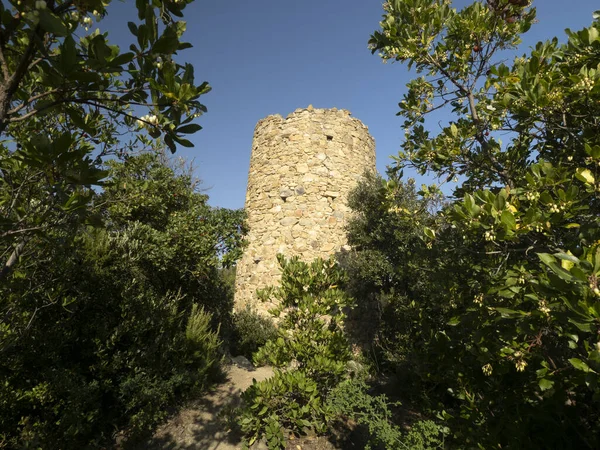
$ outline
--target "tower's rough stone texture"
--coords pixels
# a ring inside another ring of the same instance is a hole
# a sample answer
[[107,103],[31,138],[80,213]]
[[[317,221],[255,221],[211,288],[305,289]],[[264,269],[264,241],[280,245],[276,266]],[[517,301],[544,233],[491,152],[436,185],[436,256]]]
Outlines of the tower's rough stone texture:
[[281,253],[288,257],[298,255],[304,260],[309,261],[317,257],[328,257],[346,245],[344,226],[348,217],[347,196],[364,172],[375,170],[375,144],[366,127],[357,119],[351,117],[349,111],[335,109],[315,109],[310,106],[306,109],[299,109],[284,118],[279,115],[269,116],[259,121],[255,129],[245,205],[249,230],[246,250],[237,265],[235,303],[238,309],[248,304],[262,312],[272,307],[256,300],[256,290],[278,283],[281,277],[276,255]]

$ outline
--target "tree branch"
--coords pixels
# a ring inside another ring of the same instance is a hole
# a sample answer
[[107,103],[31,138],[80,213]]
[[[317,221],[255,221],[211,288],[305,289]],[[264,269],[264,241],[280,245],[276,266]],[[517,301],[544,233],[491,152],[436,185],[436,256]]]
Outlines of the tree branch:
[[33,227],[16,230],[8,231],[1,234],[0,233],[0,238],[4,238],[10,236],[31,231],[36,231],[45,229],[48,226],[36,226],[38,227]]
[[8,111],[12,98],[25,74],[34,55],[35,43],[35,39],[40,37],[39,35],[41,31],[39,24],[34,30],[30,37],[28,45],[17,66],[14,73],[5,81],[5,85],[0,88],[0,133],[3,132],[8,124]]
[[8,111],[7,115],[12,115],[16,113],[27,106],[28,105],[35,101],[50,95],[60,92],[60,90],[58,89],[52,89],[52,90],[35,95],[31,97],[20,105]]
[[0,66],[3,74],[4,80],[6,80],[10,77],[10,73],[8,65],[5,57],[4,52],[5,45],[3,37],[0,37]]
[[26,242],[27,241],[23,240],[16,246],[11,255],[0,271],[0,280],[5,279],[10,273],[18,261],[21,254],[25,246]]

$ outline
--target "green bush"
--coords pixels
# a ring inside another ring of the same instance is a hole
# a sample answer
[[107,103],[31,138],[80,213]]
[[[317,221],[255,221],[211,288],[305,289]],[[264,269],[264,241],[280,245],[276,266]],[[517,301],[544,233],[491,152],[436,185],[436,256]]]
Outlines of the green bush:
[[318,259],[309,264],[294,258],[286,261],[280,254],[279,259],[282,270],[281,286],[260,292],[260,297],[276,305],[270,312],[280,319],[276,338],[267,342],[254,356],[256,363],[268,363],[276,367],[275,376],[261,382],[256,382],[243,393],[244,404],[238,416],[238,422],[247,439],[245,443],[250,444],[264,437],[270,449],[284,448],[284,431],[300,434],[310,431],[320,434],[326,434],[338,420],[351,418],[367,430],[369,444],[375,447],[428,449],[441,447],[439,428],[429,421],[415,426],[406,436],[393,423],[388,401],[385,396],[370,396],[364,382],[351,379],[351,351],[343,329],[347,309],[353,305],[353,300],[344,291],[347,281],[345,273],[335,261]]
[[[374,33],[369,45],[385,59],[405,62],[421,74],[410,81],[399,107],[406,135],[391,170],[399,179],[405,167],[456,184],[448,203],[434,212],[431,220],[403,232],[398,225],[412,223],[415,210],[398,206],[393,197],[404,189],[394,178],[383,186],[382,204],[369,207],[375,220],[390,212],[374,231],[388,230],[390,250],[362,241],[392,264],[394,287],[388,290],[399,326],[390,325],[384,332],[404,369],[419,381],[410,384],[450,425],[458,446],[488,448],[600,448],[600,345],[597,340],[600,321],[600,226],[600,170],[600,72],[600,11],[594,12],[592,25],[579,31],[567,30],[565,38],[538,43],[520,57],[504,51],[518,47],[522,36],[535,22],[535,9],[530,1],[476,1],[457,9],[446,0],[402,0],[385,2],[381,29]],[[422,242],[398,262],[395,249],[412,241],[416,230]],[[426,199],[440,194],[439,186],[423,186],[417,195]],[[377,244],[380,236],[367,231]]]
[[359,425],[366,427],[368,436],[368,443],[364,449],[371,449],[373,445],[377,447],[382,446],[387,449],[392,448],[400,448],[402,437],[400,429],[391,423],[392,414],[389,408],[387,399],[384,395],[376,396],[368,395],[366,383],[356,380],[349,380],[340,384],[332,393],[328,402],[337,416],[352,419]]
[[243,394],[245,402],[238,421],[250,443],[265,436],[271,449],[282,448],[285,444],[281,430],[286,429],[299,434],[311,429],[318,433],[324,433],[333,416],[325,404],[327,397],[339,382],[348,376],[347,365],[350,360],[350,347],[342,328],[345,316],[344,309],[353,302],[341,289],[345,281],[343,272],[333,259],[327,260],[318,259],[309,264],[301,261],[296,257],[288,261],[280,254],[278,258],[282,269],[281,287],[267,289],[259,293],[261,297],[278,305],[269,312],[279,319],[276,339],[269,340],[253,357],[257,364],[269,363],[278,369],[272,378],[255,384]]
[[273,316],[279,318],[277,339],[268,341],[255,355],[254,360],[259,364],[267,363],[277,368],[285,368],[292,364],[317,382],[320,392],[325,393],[339,382],[346,372],[346,366],[351,357],[350,347],[343,330],[343,324],[346,316],[345,309],[353,303],[341,288],[345,282],[345,275],[334,259],[324,260],[318,259],[309,264],[301,261],[297,256],[287,261],[280,254],[278,258],[282,269],[281,287],[271,288],[258,293],[265,300],[269,300],[277,306],[270,311]]
[[[452,309],[446,302],[446,273],[430,270],[431,265],[436,263],[446,269],[448,258],[444,253],[428,248],[422,234],[423,227],[435,225],[436,216],[430,212],[441,206],[438,198],[421,198],[413,181],[404,182],[394,173],[389,173],[387,182],[381,176],[368,174],[349,195],[349,205],[355,213],[347,228],[348,239],[354,250],[345,255],[344,267],[348,274],[348,289],[350,294],[356,298],[363,317],[368,313],[362,310],[369,309],[374,320],[371,325],[374,329],[371,355],[376,355],[376,366],[381,370],[402,373],[405,377],[418,378],[427,368],[420,365],[419,350],[439,321],[444,324],[445,314]],[[452,280],[465,283],[469,273],[459,261],[450,261],[456,269],[452,274]]]
[[368,393],[368,387],[362,380],[352,379],[343,382],[332,392],[328,400],[328,406],[332,413],[339,417],[353,420],[359,425],[366,429],[368,438],[366,450],[373,448],[396,449],[427,450],[443,448],[443,438],[440,427],[431,421],[422,421],[414,423],[407,434],[403,434],[398,426],[393,423],[391,405],[385,395],[374,396]]
[[309,429],[321,434],[326,431],[326,424],[329,418],[318,391],[317,383],[300,370],[293,370],[283,372],[277,369],[274,376],[261,382],[254,382],[242,395],[245,406],[238,420],[242,430],[248,439],[246,444],[251,445],[258,439],[264,436],[270,449],[285,448],[283,429],[292,430],[297,433],[302,433]]
[[227,319],[231,312],[232,299],[219,276],[225,242],[239,230],[235,212],[215,211],[206,204],[207,197],[196,192],[189,178],[177,174],[154,154],[144,154],[121,162],[112,162],[109,183],[96,200],[100,206],[105,226],[88,227],[74,226],[67,230],[57,230],[31,242],[28,264],[18,266],[0,286],[0,303],[3,319],[0,335],[0,442],[12,449],[32,444],[42,448],[96,448],[108,445],[117,431],[123,431],[128,440],[134,440],[149,432],[183,394],[204,387],[219,368],[219,323]]
[[222,358],[220,351],[221,343],[219,336],[219,327],[215,330],[211,327],[212,315],[204,310],[204,308],[194,304],[187,322],[185,333],[188,359],[184,362],[193,370],[193,377],[195,377],[195,387],[204,387],[200,383],[204,380],[213,378],[217,373],[216,369],[219,369]]
[[277,332],[273,320],[252,310],[249,306],[245,308],[234,312],[233,317],[233,331],[230,346],[230,352],[234,355],[243,355],[251,361],[255,352],[269,341],[275,339]]

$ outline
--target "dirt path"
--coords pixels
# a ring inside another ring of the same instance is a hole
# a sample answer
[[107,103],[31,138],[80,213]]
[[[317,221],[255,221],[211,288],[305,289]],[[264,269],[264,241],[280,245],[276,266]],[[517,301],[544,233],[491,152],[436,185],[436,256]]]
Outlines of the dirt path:
[[[271,368],[265,367],[253,369],[244,368],[233,363],[226,370],[226,381],[216,386],[200,399],[190,404],[158,429],[151,441],[144,448],[155,450],[236,450],[241,448],[241,436],[231,430],[223,413],[235,406],[239,405],[241,392],[251,385],[253,379],[260,381],[270,377],[273,373]],[[263,450],[267,447],[259,443],[253,446],[252,450]]]

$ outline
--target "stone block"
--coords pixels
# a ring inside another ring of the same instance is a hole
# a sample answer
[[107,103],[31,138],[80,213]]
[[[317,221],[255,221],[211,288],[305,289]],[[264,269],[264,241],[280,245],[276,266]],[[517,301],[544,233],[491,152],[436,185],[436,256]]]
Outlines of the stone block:
[[297,172],[303,174],[308,172],[309,168],[308,169],[308,164],[304,163],[300,163],[296,165],[296,168]]
[[292,190],[288,189],[283,189],[281,190],[280,191],[280,197],[283,199],[288,199],[286,198],[291,197],[295,194],[294,193]]
[[295,217],[286,217],[280,221],[280,225],[285,227],[293,225],[297,223],[298,221],[299,220]]

